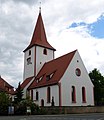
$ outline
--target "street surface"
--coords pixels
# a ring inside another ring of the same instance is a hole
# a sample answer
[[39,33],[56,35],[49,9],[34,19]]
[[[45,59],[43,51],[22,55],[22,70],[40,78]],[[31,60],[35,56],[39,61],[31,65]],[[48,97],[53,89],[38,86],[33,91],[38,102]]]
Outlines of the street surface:
[[90,114],[75,114],[61,115],[36,115],[22,116],[0,116],[0,120],[104,120],[104,113],[92,113]]

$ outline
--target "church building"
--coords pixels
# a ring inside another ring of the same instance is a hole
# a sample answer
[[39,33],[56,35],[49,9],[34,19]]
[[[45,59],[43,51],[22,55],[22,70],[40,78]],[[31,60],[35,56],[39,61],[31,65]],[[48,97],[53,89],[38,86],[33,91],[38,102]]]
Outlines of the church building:
[[24,72],[23,83],[21,84],[22,90],[23,88],[24,96],[22,97],[26,98],[28,96],[37,104],[40,106],[51,106],[53,102],[54,104],[52,105],[57,106],[86,106],[90,105],[93,106],[94,104],[94,87],[90,79],[87,71],[85,67],[78,51],[79,50],[75,50],[69,53],[64,55],[57,58],[54,58],[54,56],[56,49],[50,45],[47,39],[43,22],[41,12],[40,10],[39,13],[34,32],[30,43],[26,49],[24,51]]

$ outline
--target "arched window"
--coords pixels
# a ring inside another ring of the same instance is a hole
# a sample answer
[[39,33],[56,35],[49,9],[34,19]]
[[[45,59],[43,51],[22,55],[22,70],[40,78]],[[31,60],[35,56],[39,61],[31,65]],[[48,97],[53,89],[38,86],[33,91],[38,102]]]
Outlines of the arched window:
[[36,100],[39,100],[39,94],[37,90],[36,93]]
[[29,50],[29,57],[31,54],[31,50]]
[[47,89],[47,103],[50,103],[51,101],[51,91],[49,86]]
[[33,100],[33,90],[31,90],[31,100]]
[[47,51],[46,47],[43,51],[43,54],[46,55],[47,55]]
[[85,87],[82,87],[82,102],[85,103],[86,101],[86,94]]
[[72,96],[71,94],[72,98],[72,102],[75,103],[76,101],[76,95],[75,86],[72,86]]
[[44,107],[44,101],[45,100],[41,99],[41,106]]

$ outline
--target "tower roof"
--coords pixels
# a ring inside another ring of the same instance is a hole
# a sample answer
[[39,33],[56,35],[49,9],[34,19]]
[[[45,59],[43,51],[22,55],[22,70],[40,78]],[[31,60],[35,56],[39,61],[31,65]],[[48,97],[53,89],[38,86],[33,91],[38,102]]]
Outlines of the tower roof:
[[33,35],[31,41],[29,45],[24,51],[24,52],[29,49],[35,45],[36,45],[44,47],[51,49],[55,51],[55,49],[48,43],[45,31],[43,22],[41,14],[41,12],[40,10],[38,17],[34,32],[33,31]]

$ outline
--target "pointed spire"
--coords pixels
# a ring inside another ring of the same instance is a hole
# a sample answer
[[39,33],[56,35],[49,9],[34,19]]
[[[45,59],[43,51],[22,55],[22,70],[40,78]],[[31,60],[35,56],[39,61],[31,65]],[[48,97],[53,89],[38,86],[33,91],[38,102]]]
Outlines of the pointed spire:
[[29,49],[35,45],[41,46],[44,47],[51,49],[55,51],[55,49],[49,44],[47,40],[45,31],[43,22],[41,14],[41,5],[39,8],[39,13],[37,21],[34,32],[33,33],[33,34],[30,44],[24,51],[24,52]]

